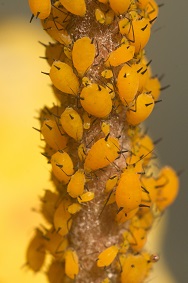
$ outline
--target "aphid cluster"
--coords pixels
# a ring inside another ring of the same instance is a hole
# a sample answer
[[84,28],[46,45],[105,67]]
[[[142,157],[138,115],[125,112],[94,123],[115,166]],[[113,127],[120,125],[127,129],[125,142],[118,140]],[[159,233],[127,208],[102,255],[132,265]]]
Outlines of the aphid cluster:
[[[47,222],[46,227],[38,228],[27,250],[27,265],[36,273],[44,266],[49,283],[71,282],[106,283],[110,282],[131,283],[142,283],[147,277],[154,262],[158,261],[158,255],[148,253],[144,249],[148,234],[154,222],[175,199],[178,192],[178,178],[176,172],[170,167],[157,168],[156,163],[155,144],[147,134],[140,128],[140,124],[151,114],[159,97],[161,86],[157,76],[153,76],[149,62],[146,57],[144,49],[150,37],[152,26],[157,17],[159,8],[154,0],[62,0],[58,1],[42,0],[28,0],[33,14],[31,20],[34,16],[41,19],[43,28],[56,41],[46,45],[46,59],[50,65],[49,70],[42,72],[48,75],[59,103],[50,108],[46,107],[40,111],[41,136],[45,142],[43,154],[51,165],[51,179],[55,187],[54,191],[46,190],[41,200],[41,212]],[[46,268],[44,259],[50,255],[51,262]]]

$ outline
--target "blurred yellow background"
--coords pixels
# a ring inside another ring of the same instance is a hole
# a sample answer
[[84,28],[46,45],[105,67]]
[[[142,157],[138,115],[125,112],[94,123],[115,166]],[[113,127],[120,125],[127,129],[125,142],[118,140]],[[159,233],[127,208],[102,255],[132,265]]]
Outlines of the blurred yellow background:
[[[41,71],[49,72],[49,67],[45,61],[39,58],[39,56],[44,56],[44,47],[37,42],[37,40],[47,43],[49,38],[42,29],[38,29],[35,23],[30,24],[24,20],[12,19],[1,23],[0,36],[1,40],[0,51],[0,87],[1,91],[0,112],[0,128],[1,132],[0,145],[0,179],[1,195],[0,218],[1,227],[0,240],[0,283],[18,283],[27,282],[38,283],[46,282],[43,273],[35,275],[25,267],[22,268],[25,262],[25,252],[29,239],[32,237],[34,228],[43,222],[38,213],[32,212],[32,208],[38,209],[39,205],[39,196],[43,195],[43,190],[50,187],[49,178],[49,168],[44,157],[40,153],[40,134],[32,129],[32,126],[39,127],[38,122],[35,118],[39,109],[45,105],[51,105],[56,101],[49,86],[50,82],[49,78],[41,73]],[[150,282],[157,283],[174,283],[173,279],[166,273],[168,273],[161,260],[155,267],[155,273],[152,273]],[[156,231],[153,230],[155,246],[150,236],[148,247],[149,251],[161,253],[160,244],[162,234],[161,231],[165,218],[156,225]]]

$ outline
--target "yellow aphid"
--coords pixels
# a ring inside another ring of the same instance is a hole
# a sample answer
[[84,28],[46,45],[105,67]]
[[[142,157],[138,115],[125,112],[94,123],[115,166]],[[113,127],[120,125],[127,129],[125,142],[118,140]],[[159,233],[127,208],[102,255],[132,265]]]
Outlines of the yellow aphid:
[[68,246],[68,242],[67,238],[60,235],[54,230],[50,229],[52,230],[47,231],[47,232],[44,237],[45,244],[45,248],[56,258],[60,260],[64,257],[63,256],[65,250]]
[[106,135],[105,136],[109,135],[110,131],[110,125],[108,123],[104,122],[102,122],[101,128],[102,132]]
[[81,210],[82,208],[82,206],[81,205],[77,203],[75,203],[71,204],[68,208],[68,212],[71,214],[75,214]]
[[80,100],[81,104],[85,111],[86,111],[90,114],[99,118],[104,118],[109,115],[112,109],[112,102],[111,97],[106,89],[103,87],[94,83],[90,85],[87,85],[89,86],[83,88],[80,95]]
[[121,210],[122,208],[125,213],[127,213],[139,207],[141,203],[142,191],[141,185],[140,181],[139,176],[135,171],[130,169],[127,169],[121,174],[119,182],[116,189],[116,201],[117,205]]
[[157,207],[160,211],[163,211],[169,206],[173,203],[177,196],[179,191],[179,179],[176,172],[171,167],[167,166],[166,166],[162,168],[157,179],[156,184],[156,188],[158,192],[157,197],[156,203]]
[[69,250],[66,250],[65,254],[64,258],[65,256],[65,273],[69,278],[74,279],[75,279],[76,276],[79,272],[79,263],[77,254],[75,250],[67,249]]
[[136,255],[130,254],[128,254],[125,259],[122,268],[121,279],[121,283],[142,283],[146,277],[148,272],[148,261],[140,254]]
[[128,9],[131,3],[131,0],[109,0],[110,6],[116,14],[120,15],[121,14],[125,14],[123,13],[127,12]]
[[72,223],[71,215],[68,211],[68,208],[71,203],[70,200],[64,198],[57,208],[54,214],[54,226],[58,234],[59,234],[62,236],[63,236],[67,235],[71,227]]
[[55,3],[53,3],[52,8],[52,12],[51,14],[53,19],[57,21],[59,23],[61,23],[64,28],[66,28],[68,24],[69,24],[72,17],[72,15],[64,8],[60,2],[61,1],[55,1]]
[[74,66],[76,69],[78,73],[78,75],[82,77],[88,69],[92,64],[94,60],[95,56],[95,46],[92,41],[89,37],[83,37],[79,39],[74,43],[72,51],[72,58]]
[[79,114],[71,107],[67,107],[63,113],[62,114],[60,119],[62,126],[64,130],[69,136],[73,138],[77,141],[79,141],[82,139],[83,133],[83,125],[82,120]]
[[84,144],[83,143],[79,145],[78,150],[78,156],[81,162],[82,161],[83,162],[85,160],[86,156],[86,148]]
[[61,4],[70,12],[75,15],[83,17],[85,15],[86,11],[86,7],[85,0],[60,0]]
[[160,95],[160,91],[161,85],[159,79],[156,77],[152,77],[154,78],[149,78],[146,83],[145,86],[145,90],[149,92],[151,92],[151,94],[154,99],[154,100],[158,100],[158,99]]
[[105,70],[100,74],[104,77],[104,78],[109,79],[113,77],[113,73],[112,70],[108,69],[107,69]]
[[107,166],[113,162],[115,161],[115,160],[119,155],[120,148],[118,139],[111,137],[107,136],[106,138],[102,138],[100,139],[96,142],[94,144],[88,152],[87,156],[86,157],[84,165],[84,169],[88,172],[94,171]]
[[83,194],[78,197],[77,199],[79,203],[83,203],[88,202],[92,200],[93,200],[95,195],[94,196],[94,192],[87,192]]
[[120,223],[123,223],[129,220],[137,213],[139,208],[137,208],[130,211],[131,212],[126,212],[126,208],[125,211],[123,208],[121,211],[120,210],[116,216],[115,220]]
[[51,69],[50,70],[50,77],[55,87],[63,92],[74,95],[76,96],[78,92],[79,88],[79,83],[78,79],[74,73],[72,68],[67,64],[59,61],[55,61],[52,65]]
[[56,207],[58,203],[59,196],[55,193],[54,193],[49,190],[45,190],[45,192],[44,196],[40,199],[41,201],[41,208],[40,210],[42,214],[49,223],[52,223],[53,221],[53,217]]
[[41,132],[47,144],[51,147],[56,150],[60,150],[65,148],[67,146],[68,138],[68,137],[64,131],[59,123],[54,120],[49,120],[46,120],[42,123]]
[[105,14],[101,11],[102,10],[98,8],[96,9],[95,10],[95,15],[96,19],[99,23],[104,24],[105,22]]
[[109,25],[113,22],[115,15],[113,10],[109,9],[105,14],[105,25]]
[[116,175],[114,175],[110,177],[106,182],[105,188],[105,192],[108,192],[112,190],[116,185],[118,180],[118,176]]
[[105,267],[110,265],[114,260],[118,253],[119,249],[116,245],[112,245],[114,246],[111,246],[106,249],[102,252],[100,253],[97,259],[97,266],[100,267]]
[[45,31],[54,39],[63,45],[67,46],[71,44],[72,42],[70,35],[68,33],[63,25],[64,24],[62,24],[58,22],[54,19],[45,19],[47,20],[42,20],[42,24]]
[[27,249],[26,258],[26,263],[29,267],[31,269],[35,272],[37,272],[40,270],[44,263],[45,257],[45,247],[44,243],[43,234],[39,229],[36,229],[35,234],[35,235],[31,240]]
[[140,228],[137,228],[131,225],[129,227],[129,233],[127,238],[129,242],[131,249],[135,252],[140,252],[146,243],[147,239],[147,232],[144,228],[138,227]]
[[53,154],[51,158],[52,170],[53,173],[58,180],[64,184],[67,184],[69,181],[74,172],[73,165],[72,161],[70,157],[66,152],[62,151],[59,151],[54,154]]
[[54,260],[56,261],[52,261],[52,262],[48,268],[48,270],[46,272],[47,277],[49,281],[49,283],[60,283],[64,282],[65,277],[64,264],[64,263]]
[[29,1],[29,5],[32,13],[33,14],[31,20],[32,22],[32,19],[35,15],[36,17],[37,18],[41,19],[45,19],[50,15],[51,7],[51,0],[44,0],[40,1],[36,0],[27,0]]
[[127,62],[133,58],[134,57],[135,47],[128,44],[123,44],[115,50],[111,52],[105,64],[108,67],[113,66],[115,67]]
[[151,25],[149,19],[147,18],[136,19],[130,20],[126,18],[124,19],[119,21],[119,26],[120,32],[122,35],[126,35],[126,36],[129,41],[131,45],[135,46],[135,53],[139,53],[146,45],[150,37],[151,29]]
[[90,116],[85,110],[82,116],[83,122],[83,128],[87,130],[89,129],[91,125],[91,120],[92,122],[91,118],[91,114]]
[[139,124],[148,118],[152,111],[153,111],[154,105],[154,100],[151,94],[145,93],[141,93],[141,94],[137,96],[134,107],[129,108],[127,112],[126,113],[126,119],[128,123],[129,124],[134,125],[134,126]]
[[128,105],[129,103],[133,101],[137,93],[139,85],[139,76],[135,69],[133,68],[132,67],[132,66],[125,64],[121,69],[118,75],[117,79],[117,83],[118,93],[121,100],[124,105]]
[[79,196],[83,194],[84,190],[85,180],[85,176],[84,171],[83,169],[79,169],[72,175],[67,187],[67,191],[69,195],[73,198],[77,198]]

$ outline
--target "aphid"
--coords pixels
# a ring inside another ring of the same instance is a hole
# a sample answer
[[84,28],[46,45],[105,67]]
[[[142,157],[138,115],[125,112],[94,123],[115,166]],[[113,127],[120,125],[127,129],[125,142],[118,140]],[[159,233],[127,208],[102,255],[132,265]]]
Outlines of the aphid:
[[83,17],[85,15],[86,11],[86,7],[85,0],[60,0],[61,4],[70,12],[75,15]]
[[87,130],[90,128],[92,120],[91,117],[90,113],[89,115],[85,110],[83,114],[82,113],[83,124],[83,128]]
[[108,123],[104,122],[102,122],[101,128],[102,132],[106,135],[105,136],[109,135],[110,131],[110,125]]
[[83,37],[74,42],[74,43],[72,51],[72,58],[74,66],[75,67],[77,71],[79,76],[82,77],[88,69],[92,64],[94,60],[95,56],[95,45],[94,45],[92,40],[88,37]]
[[75,214],[81,210],[82,209],[81,205],[77,203],[74,203],[69,206],[68,207],[68,212],[71,214]]
[[128,44],[120,44],[122,45],[115,50],[110,53],[108,58],[106,62],[105,61],[105,66],[109,67],[111,66],[115,67],[127,62],[133,58],[134,57],[135,47]]
[[88,152],[85,161],[84,165],[84,169],[88,172],[94,171],[107,166],[113,162],[114,162],[117,157],[118,159],[120,148],[118,139],[111,137],[110,138],[109,135],[104,138],[99,139],[98,141],[94,143],[94,144]]
[[80,94],[80,100],[81,104],[85,111],[86,111],[90,114],[95,116],[99,118],[103,118],[107,117],[110,113],[112,109],[112,101],[110,96],[107,90],[103,87],[94,83],[83,88]]
[[140,18],[137,17],[134,19],[135,18],[131,19],[125,18],[119,21],[119,26],[120,32],[122,35],[126,35],[126,36],[129,41],[131,45],[135,46],[135,53],[139,53],[146,45],[147,44],[150,37],[151,29],[151,24],[149,19],[144,17]]
[[42,20],[42,24],[45,31],[54,39],[63,45],[68,46],[72,44],[72,40],[70,36],[66,30],[63,24],[59,23],[56,19],[53,19],[49,18],[45,20]]
[[129,227],[129,232],[127,238],[129,242],[131,249],[135,252],[140,252],[146,243],[147,239],[147,232],[144,228],[140,227],[134,227],[131,223]]
[[47,277],[49,281],[49,283],[61,283],[63,282],[65,278],[64,263],[59,261],[53,260],[49,267],[48,266],[48,270],[46,272]]
[[157,207],[160,211],[163,211],[169,206],[173,203],[177,196],[179,189],[179,179],[176,172],[170,167],[168,166],[166,166],[162,168],[156,181],[156,188],[158,192],[157,197],[156,203]]
[[85,160],[86,156],[86,148],[84,144],[83,143],[79,145],[78,150],[78,156],[81,162],[82,161],[83,162]]
[[69,195],[73,198],[77,198],[79,196],[83,194],[84,190],[85,180],[85,176],[84,171],[83,169],[79,169],[72,175],[70,180],[67,186],[67,191]]
[[74,172],[73,165],[72,161],[69,155],[64,151],[61,150],[52,155],[51,159],[52,171],[55,176],[58,180],[64,184],[67,184],[69,181]]
[[121,283],[142,283],[146,277],[148,273],[148,262],[142,254],[135,255],[131,254],[128,254],[125,259],[122,268],[121,279]]
[[123,14],[128,11],[128,9],[131,3],[131,0],[109,0],[109,2],[110,6],[115,13],[119,15],[122,14]]
[[124,213],[128,213],[133,210],[139,208],[140,204],[141,204],[142,192],[141,184],[139,175],[133,170],[129,169],[125,169],[125,171],[121,174],[119,182],[116,189],[116,203],[120,210],[123,209]]
[[94,192],[87,192],[83,194],[78,197],[77,198],[78,202],[81,203],[89,202],[89,201],[93,200],[95,195]]
[[113,73],[112,70],[108,69],[105,69],[105,70],[101,72],[101,74],[105,79],[109,79],[113,77]]
[[105,192],[108,192],[112,190],[116,185],[118,180],[118,176],[116,175],[114,175],[110,177],[106,182],[105,188]]
[[60,125],[54,120],[52,120],[48,119],[43,122],[41,128],[41,132],[47,144],[51,147],[56,150],[60,150],[66,148],[68,140],[68,137]]
[[31,269],[35,272],[38,272],[42,267],[44,263],[45,257],[45,247],[44,243],[43,234],[39,229],[36,229],[35,234],[35,235],[31,240],[27,249],[26,258],[26,263],[29,267]]
[[55,87],[63,92],[74,95],[76,95],[78,94],[79,86],[79,82],[77,77],[74,73],[72,68],[67,64],[59,61],[55,61],[52,65],[50,71],[50,77]]
[[56,232],[56,230],[52,229],[48,231],[47,232],[44,236],[45,246],[46,250],[47,250],[56,258],[60,260],[64,259],[63,258],[64,252],[66,248],[67,248],[69,243],[66,237],[63,237]]
[[105,25],[110,25],[114,20],[115,15],[113,10],[111,9],[109,9],[105,14]]
[[126,119],[128,123],[129,124],[134,125],[134,126],[139,124],[148,118],[148,117],[151,113],[154,107],[154,100],[151,94],[145,93],[143,92],[136,97],[135,102],[135,106],[128,109],[128,110],[126,113]]
[[83,125],[82,120],[79,114],[71,107],[67,107],[63,113],[62,112],[60,120],[64,130],[68,135],[76,140],[76,141],[80,141],[82,139],[83,133]]
[[133,101],[137,93],[139,85],[139,76],[136,70],[127,64],[125,64],[121,69],[118,75],[117,79],[117,83],[118,93],[121,100],[123,104],[127,106],[129,103]]
[[110,265],[114,260],[116,257],[118,253],[119,249],[116,245],[112,245],[114,246],[111,246],[107,248],[98,255],[97,262],[97,266],[100,267],[106,267]]
[[45,19],[50,15],[51,9],[51,0],[44,0],[40,1],[36,0],[27,0],[29,1],[29,5],[32,12],[33,13],[30,21],[30,23],[35,15],[36,17],[37,18],[41,19]]
[[57,208],[54,214],[54,226],[57,232],[62,236],[63,236],[67,235],[71,227],[72,223],[71,215],[68,211],[68,208],[71,203],[69,199],[63,199],[62,201]]
[[65,252],[64,259],[65,257],[65,273],[69,278],[74,279],[75,279],[75,277],[79,272],[79,265],[78,258],[77,254],[75,250],[67,249]]
[[123,208],[121,211],[120,210],[116,216],[115,220],[119,223],[123,223],[129,220],[137,213],[139,208],[137,208],[130,211],[131,212],[126,212],[126,209],[125,212]]
[[105,15],[101,9],[97,8],[96,10],[95,8],[95,17],[98,22],[102,24],[106,23],[105,22]]

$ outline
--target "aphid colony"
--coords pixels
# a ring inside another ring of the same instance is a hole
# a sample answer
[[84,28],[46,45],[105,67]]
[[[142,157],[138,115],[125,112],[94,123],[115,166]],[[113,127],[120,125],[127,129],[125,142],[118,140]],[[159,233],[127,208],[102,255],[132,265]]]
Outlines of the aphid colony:
[[[33,16],[40,18],[44,29],[56,41],[45,46],[47,58],[50,68],[41,72],[48,75],[52,83],[54,92],[59,102],[51,108],[45,107],[40,111],[41,136],[45,143],[43,154],[51,165],[51,179],[54,184],[55,191],[46,190],[41,200],[41,211],[46,221],[46,227],[37,228],[27,250],[27,265],[35,272],[44,270],[50,283],[74,282],[103,283],[113,282],[130,283],[141,283],[147,278],[154,262],[160,258],[155,254],[150,254],[144,250],[149,232],[154,222],[176,198],[179,186],[176,172],[170,166],[159,169],[156,164],[155,144],[147,134],[139,126],[152,112],[159,98],[161,86],[158,77],[153,75],[144,50],[150,36],[152,26],[158,15],[158,6],[154,0],[62,0],[58,1],[42,0],[28,0]],[[51,263],[46,267],[44,259],[51,255]]]

